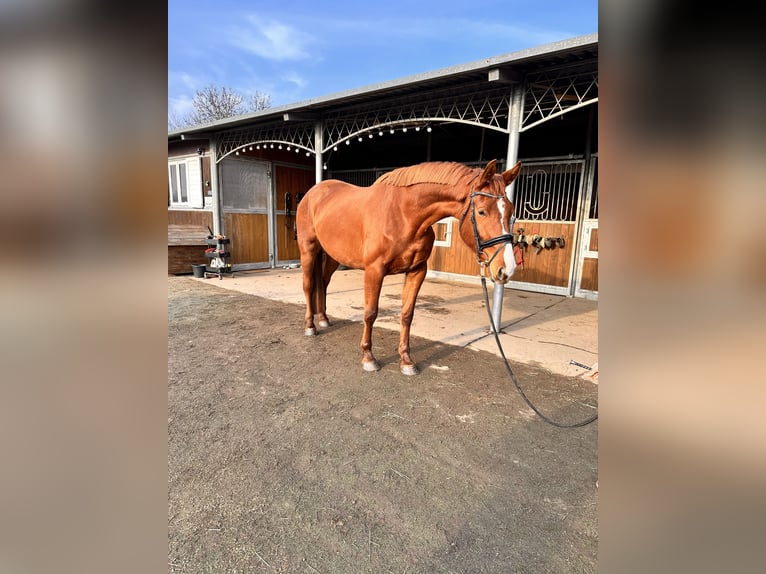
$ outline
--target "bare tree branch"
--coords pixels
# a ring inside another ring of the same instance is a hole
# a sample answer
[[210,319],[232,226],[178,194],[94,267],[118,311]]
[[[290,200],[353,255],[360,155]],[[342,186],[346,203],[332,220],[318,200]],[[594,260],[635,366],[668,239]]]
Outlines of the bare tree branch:
[[257,91],[251,96],[249,103],[249,111],[254,112],[265,109],[271,107],[271,95]]
[[173,112],[168,113],[168,131],[211,122],[247,113],[261,110],[271,107],[271,95],[257,91],[246,101],[244,96],[233,89],[224,86],[218,87],[211,84],[195,92],[192,102],[193,111],[185,117],[179,117]]
[[230,88],[224,87],[219,88],[211,85],[197,91],[192,101],[194,111],[191,115],[192,124],[199,124],[206,123],[238,115],[244,113],[243,102],[243,97]]

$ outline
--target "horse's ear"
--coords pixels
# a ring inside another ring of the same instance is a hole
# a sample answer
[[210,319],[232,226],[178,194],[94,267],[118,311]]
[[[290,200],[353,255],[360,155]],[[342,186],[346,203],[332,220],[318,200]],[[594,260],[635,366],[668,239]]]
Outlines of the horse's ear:
[[497,161],[494,159],[488,163],[480,177],[479,182],[477,187],[481,187],[481,186],[490,182],[496,173],[496,165]]
[[519,173],[521,168],[521,162],[519,161],[510,169],[504,172],[502,176],[506,186],[515,180]]

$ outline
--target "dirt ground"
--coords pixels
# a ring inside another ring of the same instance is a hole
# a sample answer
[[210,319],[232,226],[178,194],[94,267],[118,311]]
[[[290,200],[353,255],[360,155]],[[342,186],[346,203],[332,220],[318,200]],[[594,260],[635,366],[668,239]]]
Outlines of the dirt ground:
[[[409,378],[398,372],[397,332],[375,329],[374,348],[382,369],[376,373],[362,372],[360,360],[361,323],[339,320],[312,339],[303,335],[303,307],[227,290],[187,278],[168,277],[168,571],[172,573],[274,572],[335,574],[356,573],[426,573],[595,572],[597,568],[598,425],[561,430],[544,423],[523,403],[497,356],[412,337],[412,353],[423,373]],[[555,419],[573,421],[592,415],[598,387],[581,379],[558,377],[540,368],[511,363],[532,402]]]

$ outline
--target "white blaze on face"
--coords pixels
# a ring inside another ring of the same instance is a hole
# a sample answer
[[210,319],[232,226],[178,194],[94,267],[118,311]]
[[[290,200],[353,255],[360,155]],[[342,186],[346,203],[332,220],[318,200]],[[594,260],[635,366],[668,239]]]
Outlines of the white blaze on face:
[[[505,244],[504,254],[504,272],[507,277],[511,277],[515,271],[516,265],[512,244]],[[506,226],[505,217],[506,201],[503,197],[498,200],[498,208],[500,213],[502,229],[502,234],[505,235],[510,233]]]

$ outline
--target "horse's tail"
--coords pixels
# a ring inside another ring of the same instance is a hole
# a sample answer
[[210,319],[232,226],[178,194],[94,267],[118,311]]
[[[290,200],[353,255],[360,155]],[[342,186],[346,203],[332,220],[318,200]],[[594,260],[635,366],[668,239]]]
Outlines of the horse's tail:
[[[314,286],[312,294],[312,301],[315,312],[321,315],[326,315],[326,306],[327,290],[333,274],[339,267],[339,263],[322,249],[320,248],[315,260],[313,271],[313,282]],[[322,317],[320,321],[326,321],[326,317]]]

